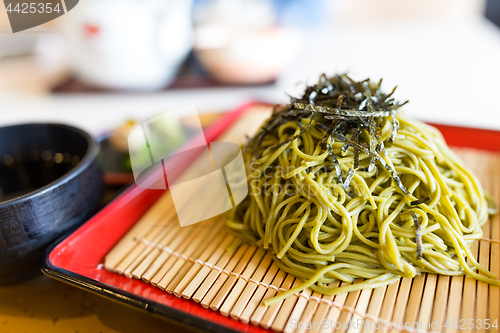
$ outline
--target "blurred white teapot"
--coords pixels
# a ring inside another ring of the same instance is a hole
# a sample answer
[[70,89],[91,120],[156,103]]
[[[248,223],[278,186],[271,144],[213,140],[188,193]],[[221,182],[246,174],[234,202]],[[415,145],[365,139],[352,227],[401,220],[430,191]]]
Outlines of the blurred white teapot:
[[106,88],[143,90],[158,89],[168,84],[173,78],[177,69],[192,47],[193,40],[191,16],[192,0],[85,0],[80,3],[78,7],[67,13],[63,27],[68,40],[70,62],[77,77],[83,81]]

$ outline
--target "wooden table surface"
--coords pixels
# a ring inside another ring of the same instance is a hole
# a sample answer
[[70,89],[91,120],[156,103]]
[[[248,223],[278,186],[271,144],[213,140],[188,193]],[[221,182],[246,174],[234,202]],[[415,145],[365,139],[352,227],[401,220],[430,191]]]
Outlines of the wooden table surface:
[[197,332],[193,329],[179,324],[155,317],[150,314],[113,302],[102,297],[52,279],[42,274],[36,277],[14,284],[0,286],[0,333],[7,333],[56,333],[60,332],[69,333],[109,333],[118,332],[127,333],[150,332]]

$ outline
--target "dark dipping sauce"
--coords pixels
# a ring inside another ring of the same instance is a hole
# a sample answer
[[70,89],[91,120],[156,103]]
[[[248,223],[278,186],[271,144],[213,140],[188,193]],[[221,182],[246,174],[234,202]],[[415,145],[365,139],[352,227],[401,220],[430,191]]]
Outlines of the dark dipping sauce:
[[57,152],[53,150],[47,150],[41,151],[35,149],[23,156],[19,153],[7,154],[0,157],[0,202],[5,201],[19,197],[34,191],[51,183],[71,170],[80,161],[80,157],[67,152]]
[[48,127],[41,125],[22,125],[3,128],[0,135],[0,203],[37,191],[59,179],[76,166],[84,156],[88,148],[88,142],[80,133],[69,131],[63,126],[54,126]]

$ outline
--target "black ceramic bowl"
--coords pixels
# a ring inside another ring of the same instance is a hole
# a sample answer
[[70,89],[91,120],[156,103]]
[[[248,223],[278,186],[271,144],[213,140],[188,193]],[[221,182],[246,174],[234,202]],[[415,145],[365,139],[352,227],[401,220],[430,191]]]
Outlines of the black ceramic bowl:
[[101,172],[96,161],[99,145],[90,135],[79,129],[69,126],[57,124],[26,124],[0,128],[0,283],[11,282],[34,274],[39,270],[40,258],[45,248],[63,233],[81,224],[88,216],[101,198],[103,187]]

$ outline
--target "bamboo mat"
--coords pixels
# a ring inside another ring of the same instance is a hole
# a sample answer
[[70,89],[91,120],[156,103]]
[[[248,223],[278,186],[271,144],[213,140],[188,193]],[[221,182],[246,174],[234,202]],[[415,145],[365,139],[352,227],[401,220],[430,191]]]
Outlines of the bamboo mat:
[[[272,259],[272,255],[257,247],[244,244],[231,252],[225,250],[237,241],[234,236],[228,234],[221,216],[203,222],[181,228],[177,219],[170,194],[166,192],[113,249],[105,258],[104,268],[131,278],[141,279],[176,296],[192,300],[232,318],[280,332],[390,333],[397,332],[475,332],[498,331],[490,325],[500,325],[500,289],[464,276],[451,277],[423,274],[413,279],[403,278],[389,286],[341,294],[334,296],[324,296],[308,289],[269,307],[264,307],[261,302],[302,282],[278,269]],[[500,196],[500,154],[468,149],[454,149],[479,178],[485,189],[499,202]],[[483,226],[484,234],[481,240],[473,244],[472,251],[481,264],[496,275],[500,276],[500,228],[498,214]],[[269,107],[256,107],[243,116],[219,140],[242,144],[246,134],[252,134],[269,115]],[[488,331],[486,318],[490,327]]]

